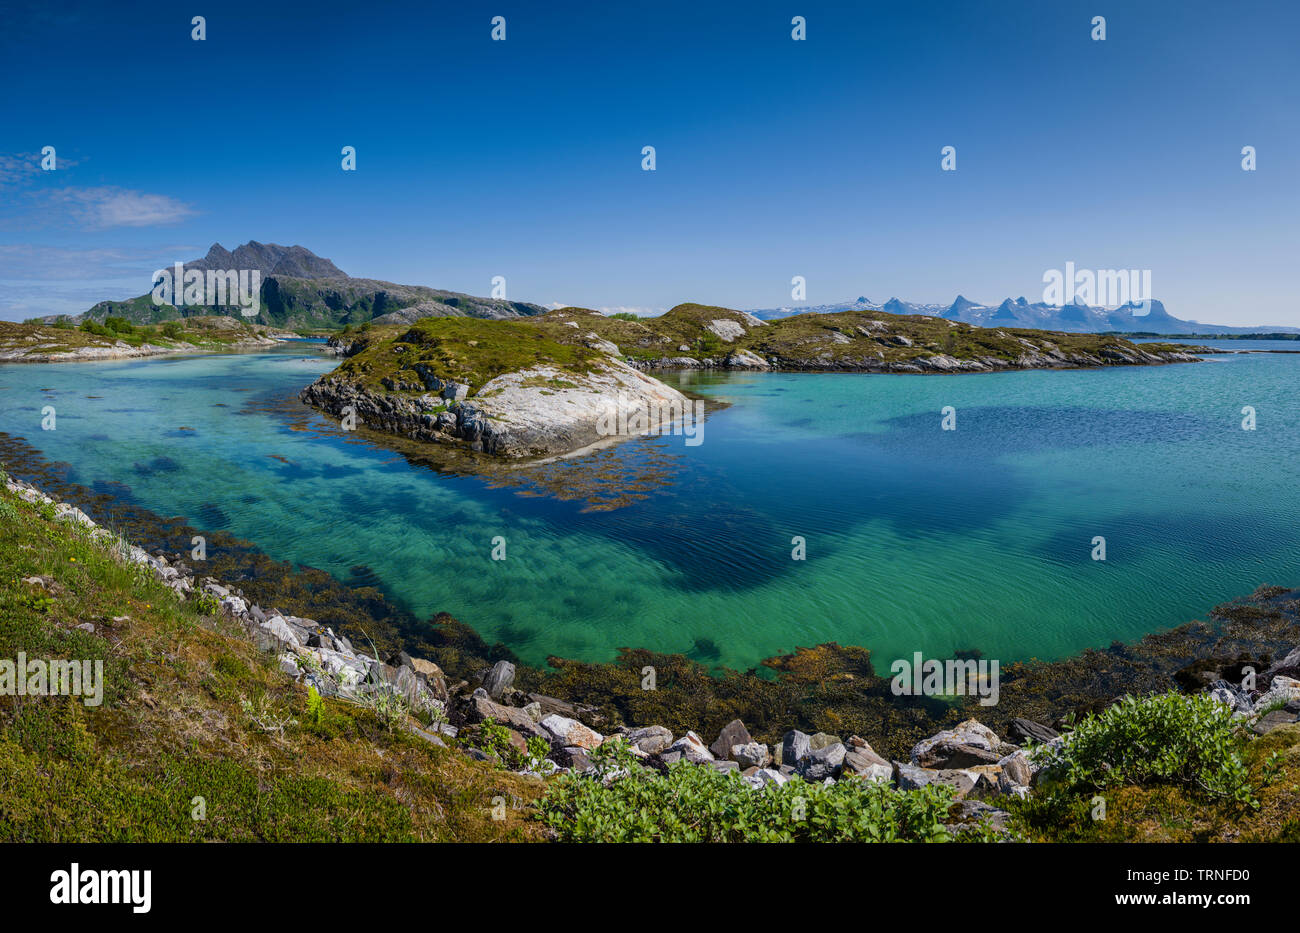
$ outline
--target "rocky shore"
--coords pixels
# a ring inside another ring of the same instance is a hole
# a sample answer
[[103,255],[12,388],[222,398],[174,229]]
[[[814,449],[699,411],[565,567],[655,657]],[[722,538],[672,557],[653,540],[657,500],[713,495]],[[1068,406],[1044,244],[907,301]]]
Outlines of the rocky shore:
[[379,389],[329,373],[301,391],[300,400],[339,419],[351,413],[360,425],[417,440],[457,444],[473,450],[505,458],[543,457],[570,453],[611,438],[601,430],[602,423],[617,423],[620,411],[647,412],[646,428],[656,428],[667,419],[662,413],[675,412],[678,417],[689,409],[689,401],[678,391],[641,373],[618,358],[607,358],[580,374],[543,364],[493,377],[469,398],[470,385],[438,376],[429,366],[415,365],[412,380],[387,377]]
[[[996,829],[1009,818],[1002,801],[1034,794],[1039,776],[1068,739],[1050,725],[1019,716],[1008,721],[1003,736],[973,717],[914,743],[905,759],[878,754],[866,737],[787,729],[773,745],[756,740],[739,718],[727,723],[709,743],[693,730],[674,731],[657,724],[598,726],[612,717],[599,708],[515,687],[516,665],[503,659],[453,684],[437,663],[398,651],[386,655],[358,650],[349,639],[314,621],[251,603],[240,588],[201,574],[181,555],[151,554],[125,541],[67,502],[57,502],[26,482],[7,479],[8,492],[50,510],[56,520],[72,522],[125,564],[143,567],[183,600],[196,600],[205,612],[225,618],[261,649],[273,654],[283,675],[324,695],[385,710],[410,733],[434,745],[455,747],[474,759],[500,761],[502,748],[488,739],[493,731],[504,728],[505,740],[525,763],[518,773],[540,779],[562,771],[608,779],[592,761],[611,740],[649,768],[662,772],[678,762],[736,774],[752,790],[799,781],[822,784],[843,781],[881,782],[906,791],[932,786],[948,788],[954,797],[953,826],[982,822]],[[1298,645],[1254,676],[1236,680],[1234,665],[1212,659],[1182,668],[1187,683],[1219,704],[1233,718],[1259,736],[1300,721],[1300,649]],[[24,582],[43,587],[46,581],[37,577]]]
[[[450,443],[506,459],[540,458],[571,453],[613,437],[658,430],[690,413],[686,397],[646,373],[678,370],[789,371],[915,374],[953,374],[1045,369],[1074,369],[1198,362],[1205,348],[1168,344],[1137,345],[1121,338],[1040,331],[977,328],[941,319],[846,312],[765,322],[743,312],[699,305],[682,305],[656,319],[612,318],[588,309],[563,308],[521,321],[420,320],[411,325],[367,326],[331,336],[327,346],[343,362],[300,394],[302,401],[341,420],[350,413],[360,425],[415,440]],[[631,423],[622,414],[638,411],[637,429],[610,432],[606,425]]]
[[58,344],[34,342],[27,345],[0,349],[0,362],[21,362],[44,363],[136,358],[187,352],[198,349],[192,345],[162,346],[146,343],[133,347],[121,341],[102,346],[89,346],[70,349],[61,349]]
[[[1081,369],[1125,365],[1159,365],[1173,363],[1201,362],[1200,357],[1184,350],[1128,348],[1103,348],[1094,353],[1063,350],[1049,341],[1037,345],[1024,339],[1024,353],[1012,359],[990,356],[962,359],[942,353],[896,360],[866,356],[858,358],[832,357],[818,354],[802,355],[775,354],[765,357],[749,350],[740,349],[718,356],[699,358],[686,355],[650,359],[631,360],[631,365],[646,371],[701,370],[948,374],[1055,369]],[[899,346],[913,346],[908,337],[898,336]]]
[[182,336],[164,337],[150,331],[135,334],[132,343],[115,335],[46,326],[0,322],[0,362],[49,363],[95,361],[139,358],[190,353],[255,349],[275,345],[284,338],[280,335],[254,331],[246,325],[228,317],[207,316],[189,319],[188,324],[200,330],[182,331]]

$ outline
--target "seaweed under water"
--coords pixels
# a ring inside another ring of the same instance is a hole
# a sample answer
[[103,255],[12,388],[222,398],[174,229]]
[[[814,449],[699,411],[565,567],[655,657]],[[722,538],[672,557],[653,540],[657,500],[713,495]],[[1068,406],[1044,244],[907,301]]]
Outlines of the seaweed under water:
[[[920,697],[896,695],[889,677],[874,671],[869,649],[832,643],[794,649],[743,672],[715,665],[720,648],[708,638],[699,638],[688,655],[659,653],[645,648],[622,648],[614,661],[596,664],[551,656],[545,668],[523,665],[502,640],[490,644],[447,611],[422,620],[384,593],[370,568],[356,564],[344,582],[321,570],[272,559],[253,544],[216,529],[195,528],[180,518],[160,516],[131,502],[117,485],[80,486],[64,464],[51,463],[22,439],[0,432],[0,458],[9,474],[35,484],[57,499],[74,502],[92,517],[150,551],[188,562],[193,536],[207,537],[206,575],[240,588],[249,599],[263,607],[314,619],[385,654],[401,650],[436,661],[454,686],[458,680],[472,683],[495,661],[505,659],[517,664],[516,686],[595,708],[594,726],[661,724],[679,733],[691,729],[709,738],[731,719],[742,719],[756,738],[774,743],[789,728],[864,736],[881,754],[904,758],[915,741],[971,716],[1002,732],[1016,716],[1059,725],[1064,717],[1105,707],[1119,695],[1199,688],[1248,664],[1262,671],[1274,657],[1300,644],[1300,591],[1271,587],[1214,609],[1208,622],[1194,622],[1126,644],[1118,642],[1061,660],[1018,662],[1001,669],[999,703],[982,707],[974,696]],[[646,670],[654,670],[654,689],[646,689]],[[978,659],[980,649],[972,647],[961,655]]]

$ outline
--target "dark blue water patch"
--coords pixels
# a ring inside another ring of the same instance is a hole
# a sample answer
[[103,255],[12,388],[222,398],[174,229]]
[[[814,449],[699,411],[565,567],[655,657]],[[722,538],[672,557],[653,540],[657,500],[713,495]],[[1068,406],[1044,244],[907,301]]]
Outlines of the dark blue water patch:
[[158,474],[174,473],[183,470],[182,465],[177,461],[169,457],[160,455],[143,462],[136,461],[133,465],[133,470],[140,475],[148,476]]
[[196,438],[198,434],[197,430],[191,427],[183,426],[164,433],[162,436],[180,438]]
[[505,645],[513,647],[532,644],[539,634],[535,629],[519,625],[511,621],[507,621],[496,627],[495,640]]
[[377,589],[382,589],[383,582],[378,573],[368,565],[360,564],[351,567],[344,581],[345,585],[351,588],[371,587]]
[[337,491],[334,505],[351,518],[368,515],[375,506],[372,499],[369,495],[364,496],[359,492],[349,488]]
[[369,471],[355,466],[324,463],[305,464],[272,456],[279,464],[272,469],[283,481],[297,480],[310,478],[343,479],[360,475]]
[[210,529],[219,530],[229,527],[231,522],[229,515],[220,507],[212,503],[204,503],[197,509],[197,516],[200,526]]
[[1113,566],[1149,558],[1157,551],[1177,550],[1191,563],[1230,563],[1248,554],[1262,557],[1269,553],[1285,554],[1294,541],[1294,530],[1289,524],[1271,517],[1263,508],[1254,513],[1225,515],[1127,511],[1100,521],[1090,516],[1081,516],[1074,532],[1064,530],[1048,538],[1035,552],[1045,558],[1064,565],[1101,563],[1092,561],[1092,539],[1097,535],[1106,540],[1106,564]]
[[1184,442],[1201,438],[1220,429],[1221,421],[1185,413],[1154,410],[1117,410],[1074,407],[956,407],[956,430],[943,431],[941,412],[908,414],[884,421],[886,432],[849,435],[859,442],[875,448],[927,458],[995,460],[1008,454],[1140,444]]
[[[1023,508],[1035,490],[1034,478],[996,460],[981,461],[974,467],[967,461],[922,456],[910,451],[864,448],[857,436],[818,439],[814,453],[817,465],[814,477],[808,474],[809,450],[801,443],[740,444],[732,456],[725,437],[715,439],[724,475],[707,477],[707,487],[722,493],[711,498],[721,508],[761,507],[768,526],[785,534],[761,539],[774,558],[783,550],[789,563],[790,536],[797,534],[809,538],[832,532],[832,539],[850,528],[873,522],[885,523],[898,537],[917,541],[938,535],[964,535],[993,526]],[[788,477],[788,484],[774,495],[773,477]],[[745,468],[747,459],[764,463],[762,472]]]
[[698,662],[709,664],[715,663],[721,659],[721,649],[712,639],[705,637],[696,638],[691,649],[686,652],[687,657]]
[[72,464],[61,461],[50,463],[47,468],[48,475],[60,482],[69,483],[80,484],[80,473]]

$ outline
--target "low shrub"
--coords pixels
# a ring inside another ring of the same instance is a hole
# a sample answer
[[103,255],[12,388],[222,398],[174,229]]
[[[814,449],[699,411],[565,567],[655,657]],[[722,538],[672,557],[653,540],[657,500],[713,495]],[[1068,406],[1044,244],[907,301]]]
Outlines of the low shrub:
[[712,768],[678,761],[663,775],[633,764],[622,769],[622,776],[584,777],[570,772],[553,781],[538,805],[537,817],[566,842],[837,842],[950,841],[953,837],[943,825],[954,799],[949,788],[928,787],[915,791],[901,791],[887,784],[848,779],[826,785],[793,780],[783,785],[770,784],[758,791],[745,784],[738,772],[721,773]]
[[1035,753],[1046,766],[1045,778],[1067,791],[1093,791],[1128,785],[1166,784],[1184,787],[1206,797],[1248,804],[1254,800],[1241,752],[1243,740],[1229,710],[1208,695],[1185,696],[1176,692],[1142,698],[1129,696],[1100,713],[1086,716],[1066,738],[1059,752],[1041,746]]

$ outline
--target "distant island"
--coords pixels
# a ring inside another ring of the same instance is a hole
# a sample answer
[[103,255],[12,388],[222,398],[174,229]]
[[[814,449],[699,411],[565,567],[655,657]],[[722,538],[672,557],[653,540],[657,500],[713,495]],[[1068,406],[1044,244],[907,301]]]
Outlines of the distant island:
[[1139,345],[1108,335],[1071,335],[1019,329],[990,329],[925,317],[856,312],[794,317],[765,323],[742,311],[685,303],[656,318],[611,317],[589,309],[565,308],[515,321],[424,319],[412,325],[367,325],[329,340],[346,361],[303,391],[301,399],[337,418],[351,414],[368,426],[421,441],[447,442],[510,458],[560,455],[591,445],[605,436],[599,427],[629,407],[649,413],[643,427],[653,431],[687,412],[687,399],[642,371],[695,369],[776,370],[944,374],[1198,362],[1197,348],[1170,344]]
[[154,325],[136,325],[123,318],[109,316],[103,323],[88,319],[75,326],[65,318],[50,324],[0,322],[0,362],[52,363],[147,357],[167,354],[258,349],[275,345],[285,335],[224,315],[199,315]]
[[[1204,348],[1162,343],[1136,344],[1120,336],[1003,326],[997,314],[986,327],[940,315],[862,308],[761,318],[744,311],[686,302],[653,319],[570,307],[548,310],[538,305],[353,277],[307,249],[251,242],[229,251],[215,243],[204,258],[177,266],[182,277],[255,272],[261,288],[258,307],[160,302],[153,292],[125,301],[104,301],[76,317],[52,316],[0,329],[0,359],[35,361],[94,359],[271,345],[287,330],[329,336],[329,344],[344,362],[301,392],[302,400],[335,418],[419,441],[432,441],[508,458],[537,458],[568,454],[610,438],[609,424],[626,425],[629,408],[644,414],[626,434],[667,428],[693,413],[687,396],[646,373],[695,369],[935,374],[985,373],[1031,369],[1068,369],[1197,362]],[[1152,318],[1164,311],[1153,301]]]
[[1300,337],[1300,329],[1273,326],[1239,327],[1201,323],[1180,319],[1168,313],[1162,301],[1152,299],[1148,302],[1130,302],[1111,308],[1072,303],[1061,305],[1029,301],[1025,297],[1007,298],[996,304],[977,303],[959,294],[950,305],[912,303],[895,297],[879,304],[865,297],[812,306],[803,305],[753,310],[749,312],[761,320],[772,320],[803,314],[822,314],[846,311],[882,311],[898,315],[924,315],[986,327],[1018,327],[1077,333],[1107,333],[1149,336],[1259,336],[1263,333],[1288,333]]

